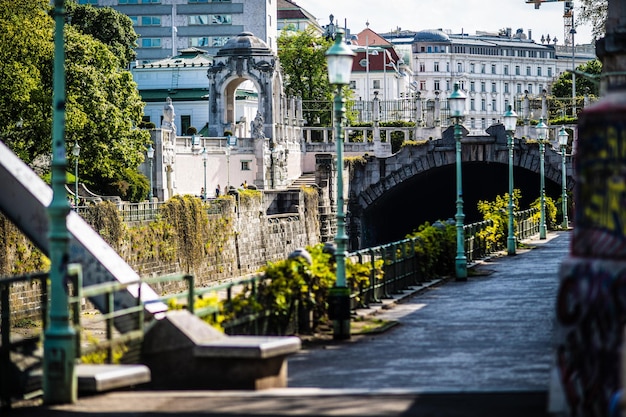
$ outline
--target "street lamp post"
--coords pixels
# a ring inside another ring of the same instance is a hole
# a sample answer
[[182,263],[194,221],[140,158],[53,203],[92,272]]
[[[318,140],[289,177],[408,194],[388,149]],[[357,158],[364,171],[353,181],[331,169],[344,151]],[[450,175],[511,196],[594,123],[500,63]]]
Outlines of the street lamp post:
[[154,149],[150,143],[148,150],[147,148],[147,157],[149,161],[149,181],[150,185],[149,196],[149,200],[150,204],[152,204],[153,198],[153,167]]
[[206,201],[207,195],[207,173],[206,169],[208,156],[206,149],[207,148],[203,148],[202,155],[204,174],[204,182],[203,193],[202,197],[203,201]]
[[449,96],[448,100],[450,111],[450,115],[454,120],[454,135],[456,146],[456,185],[457,190],[456,207],[457,211],[455,217],[456,221],[457,249],[455,263],[456,281],[467,281],[467,262],[465,252],[464,221],[465,216],[463,212],[462,175],[461,163],[462,159],[461,150],[461,141],[462,137],[461,122],[464,116],[466,95],[459,89],[459,84],[455,83],[453,93]]
[[576,111],[576,76],[575,71],[576,67],[575,62],[575,41],[574,43],[575,34],[577,33],[574,27],[574,12],[572,9],[571,14],[572,24],[572,28],[570,31],[572,43],[572,117],[576,117],[577,112]]
[[75,160],[75,187],[74,204],[75,210],[78,210],[79,201],[78,188],[79,183],[78,174],[78,166],[80,151],[80,147],[77,141],[75,143],[72,149],[72,155],[74,156]]
[[42,382],[44,402],[50,404],[75,402],[77,397],[77,378],[75,365],[76,355],[76,333],[69,320],[68,260],[70,235],[67,228],[67,218],[70,208],[67,200],[65,187],[67,162],[65,136],[65,107],[66,99],[64,30],[66,14],[64,0],[55,0],[53,16],[55,22],[54,39],[53,85],[52,112],[52,153],[51,170],[52,200],[48,206],[49,226],[48,232],[50,269],[49,278],[49,322],[44,332],[43,351],[43,371]]
[[566,185],[567,181],[566,162],[566,149],[568,142],[569,136],[566,130],[562,126],[558,134],[558,141],[561,148],[562,164],[562,216],[563,214],[562,226],[564,229],[568,229],[568,218],[567,211],[568,213],[567,202],[567,194]]
[[230,145],[227,145],[226,148],[225,153],[227,161],[227,185],[225,194],[226,193],[227,195],[230,189],[230,157],[231,149]]
[[540,235],[540,239],[546,239],[545,192],[545,179],[544,154],[548,128],[541,118],[536,127],[537,139],[539,143],[540,161],[540,230],[539,228]]
[[516,255],[516,241],[514,229],[514,211],[513,196],[514,190],[513,171],[514,149],[514,136],[518,117],[510,104],[503,117],[505,129],[507,133],[507,143],[509,155],[509,161],[508,206],[508,226],[507,249],[507,255]]
[[335,36],[335,42],[326,53],[328,68],[329,83],[336,88],[334,100],[334,112],[335,134],[337,166],[337,177],[336,198],[337,204],[336,217],[337,229],[335,238],[336,248],[335,260],[336,264],[336,284],[330,291],[329,302],[329,316],[333,321],[333,339],[350,339],[350,294],[346,279],[345,262],[347,237],[345,229],[345,223],[343,187],[343,158],[344,136],[343,123],[345,116],[345,100],[342,94],[343,87],[349,84],[353,60],[355,54],[343,41],[343,31],[338,29]]

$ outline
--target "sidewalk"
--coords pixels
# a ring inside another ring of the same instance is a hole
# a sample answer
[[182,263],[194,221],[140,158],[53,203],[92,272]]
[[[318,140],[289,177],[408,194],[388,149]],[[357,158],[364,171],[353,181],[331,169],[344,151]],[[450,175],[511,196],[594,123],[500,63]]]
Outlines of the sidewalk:
[[391,308],[376,308],[376,315],[386,320],[396,320],[399,324],[383,334],[360,336],[346,342],[332,342],[305,349],[289,359],[289,388],[254,392],[246,391],[128,391],[81,398],[75,405],[19,408],[7,415],[36,417],[51,416],[93,417],[118,416],[168,416],[174,413],[184,416],[391,416],[486,417],[547,416],[547,397],[552,349],[553,310],[558,284],[558,266],[569,251],[569,232],[549,233],[547,240],[527,242],[533,250],[518,250],[517,257],[498,256],[477,265],[467,282],[448,281],[416,294],[407,293]]

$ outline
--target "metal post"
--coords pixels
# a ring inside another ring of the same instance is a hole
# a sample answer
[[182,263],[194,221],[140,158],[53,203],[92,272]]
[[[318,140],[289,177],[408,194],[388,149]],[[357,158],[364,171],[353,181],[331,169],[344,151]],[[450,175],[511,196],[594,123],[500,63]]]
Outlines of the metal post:
[[347,285],[345,264],[347,236],[345,229],[345,221],[343,187],[343,171],[344,161],[343,157],[344,139],[343,121],[345,114],[345,100],[342,94],[342,87],[340,84],[337,88],[334,100],[337,171],[336,199],[337,203],[336,214],[337,229],[335,238],[336,250],[335,258],[336,262],[336,282],[335,287],[331,290],[334,296],[337,301],[338,309],[336,317],[333,321],[333,335],[334,339],[350,339],[350,294]]
[[546,230],[545,207],[545,187],[544,170],[545,172],[544,163],[544,147],[545,145],[543,140],[539,140],[540,162],[540,231],[540,239],[546,239]]
[[206,153],[206,149],[204,150],[205,154],[203,157],[204,180],[203,197],[202,195],[203,201],[206,201],[207,195],[207,179],[206,168],[207,162]]
[[69,313],[67,279],[69,235],[66,224],[66,218],[70,209],[65,193],[65,173],[67,165],[65,142],[65,78],[64,63],[65,59],[64,40],[64,27],[66,11],[63,0],[55,0],[54,7],[55,31],[55,45],[53,91],[52,161],[51,165],[53,198],[48,208],[49,222],[49,256],[51,265],[50,270],[50,325],[45,329],[44,338],[43,381],[44,401],[49,404],[75,402],[77,397],[77,380],[74,363],[75,359],[75,332],[69,322]]
[[75,187],[74,206],[77,211],[78,209],[79,202],[78,191],[79,184],[78,175],[78,155],[76,155],[75,162]]
[[514,141],[513,132],[507,132],[509,156],[509,178],[508,191],[509,195],[508,202],[508,226],[507,249],[507,255],[516,255],[516,240],[514,230],[514,207],[513,200],[514,186],[513,171],[514,149]]
[[562,210],[563,218],[562,227],[566,230],[568,227],[568,217],[567,194],[566,183],[567,183],[566,160],[566,146],[561,146],[562,156]]
[[151,204],[153,200],[153,159],[151,158],[148,160],[150,161],[149,165],[150,175],[150,183],[149,198]]
[[576,32],[574,25],[575,22],[574,17],[574,12],[572,9],[571,13],[572,25],[572,29],[570,30],[572,42],[572,116],[575,117],[577,116],[576,107],[576,76],[575,72],[576,67],[575,62],[575,44],[574,39]]
[[462,134],[461,130],[460,119],[455,117],[454,135],[456,144],[456,177],[457,193],[456,206],[457,210],[455,218],[456,220],[457,249],[455,261],[456,281],[463,281],[467,280],[467,261],[465,253],[464,222],[465,216],[463,212],[462,181],[462,169],[461,165],[462,157],[461,151],[462,147],[461,144]]

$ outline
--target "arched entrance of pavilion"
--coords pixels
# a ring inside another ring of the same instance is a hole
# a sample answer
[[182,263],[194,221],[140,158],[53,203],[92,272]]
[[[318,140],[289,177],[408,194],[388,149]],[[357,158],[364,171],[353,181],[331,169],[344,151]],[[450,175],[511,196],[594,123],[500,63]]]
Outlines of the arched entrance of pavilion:
[[[225,132],[237,132],[242,123],[247,123],[245,131],[249,133],[249,140],[254,150],[256,161],[255,186],[261,189],[279,188],[288,182],[289,178],[300,173],[290,173],[287,158],[298,139],[297,135],[290,134],[282,122],[289,115],[295,115],[296,109],[290,107],[283,91],[282,80],[277,57],[263,41],[248,32],[244,32],[228,41],[218,52],[207,74],[209,81],[209,137],[223,136]],[[250,121],[247,116],[242,121],[241,114],[237,114],[236,89],[247,81],[251,82],[258,94],[258,105],[256,113]]]

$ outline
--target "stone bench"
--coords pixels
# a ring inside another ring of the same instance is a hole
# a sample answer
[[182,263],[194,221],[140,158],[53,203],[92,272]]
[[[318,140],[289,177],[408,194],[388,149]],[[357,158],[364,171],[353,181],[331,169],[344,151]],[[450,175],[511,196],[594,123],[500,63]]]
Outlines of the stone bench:
[[77,364],[76,369],[78,392],[80,394],[90,394],[119,389],[133,387],[150,382],[151,376],[149,368],[144,365],[109,365]]
[[209,389],[222,390],[231,389],[254,390],[287,387],[287,356],[297,352],[301,346],[301,340],[296,337],[247,336],[229,336],[220,332],[187,311],[169,311],[164,318],[152,324],[146,332],[142,347],[142,362],[150,368],[152,377],[151,387],[155,389]]

